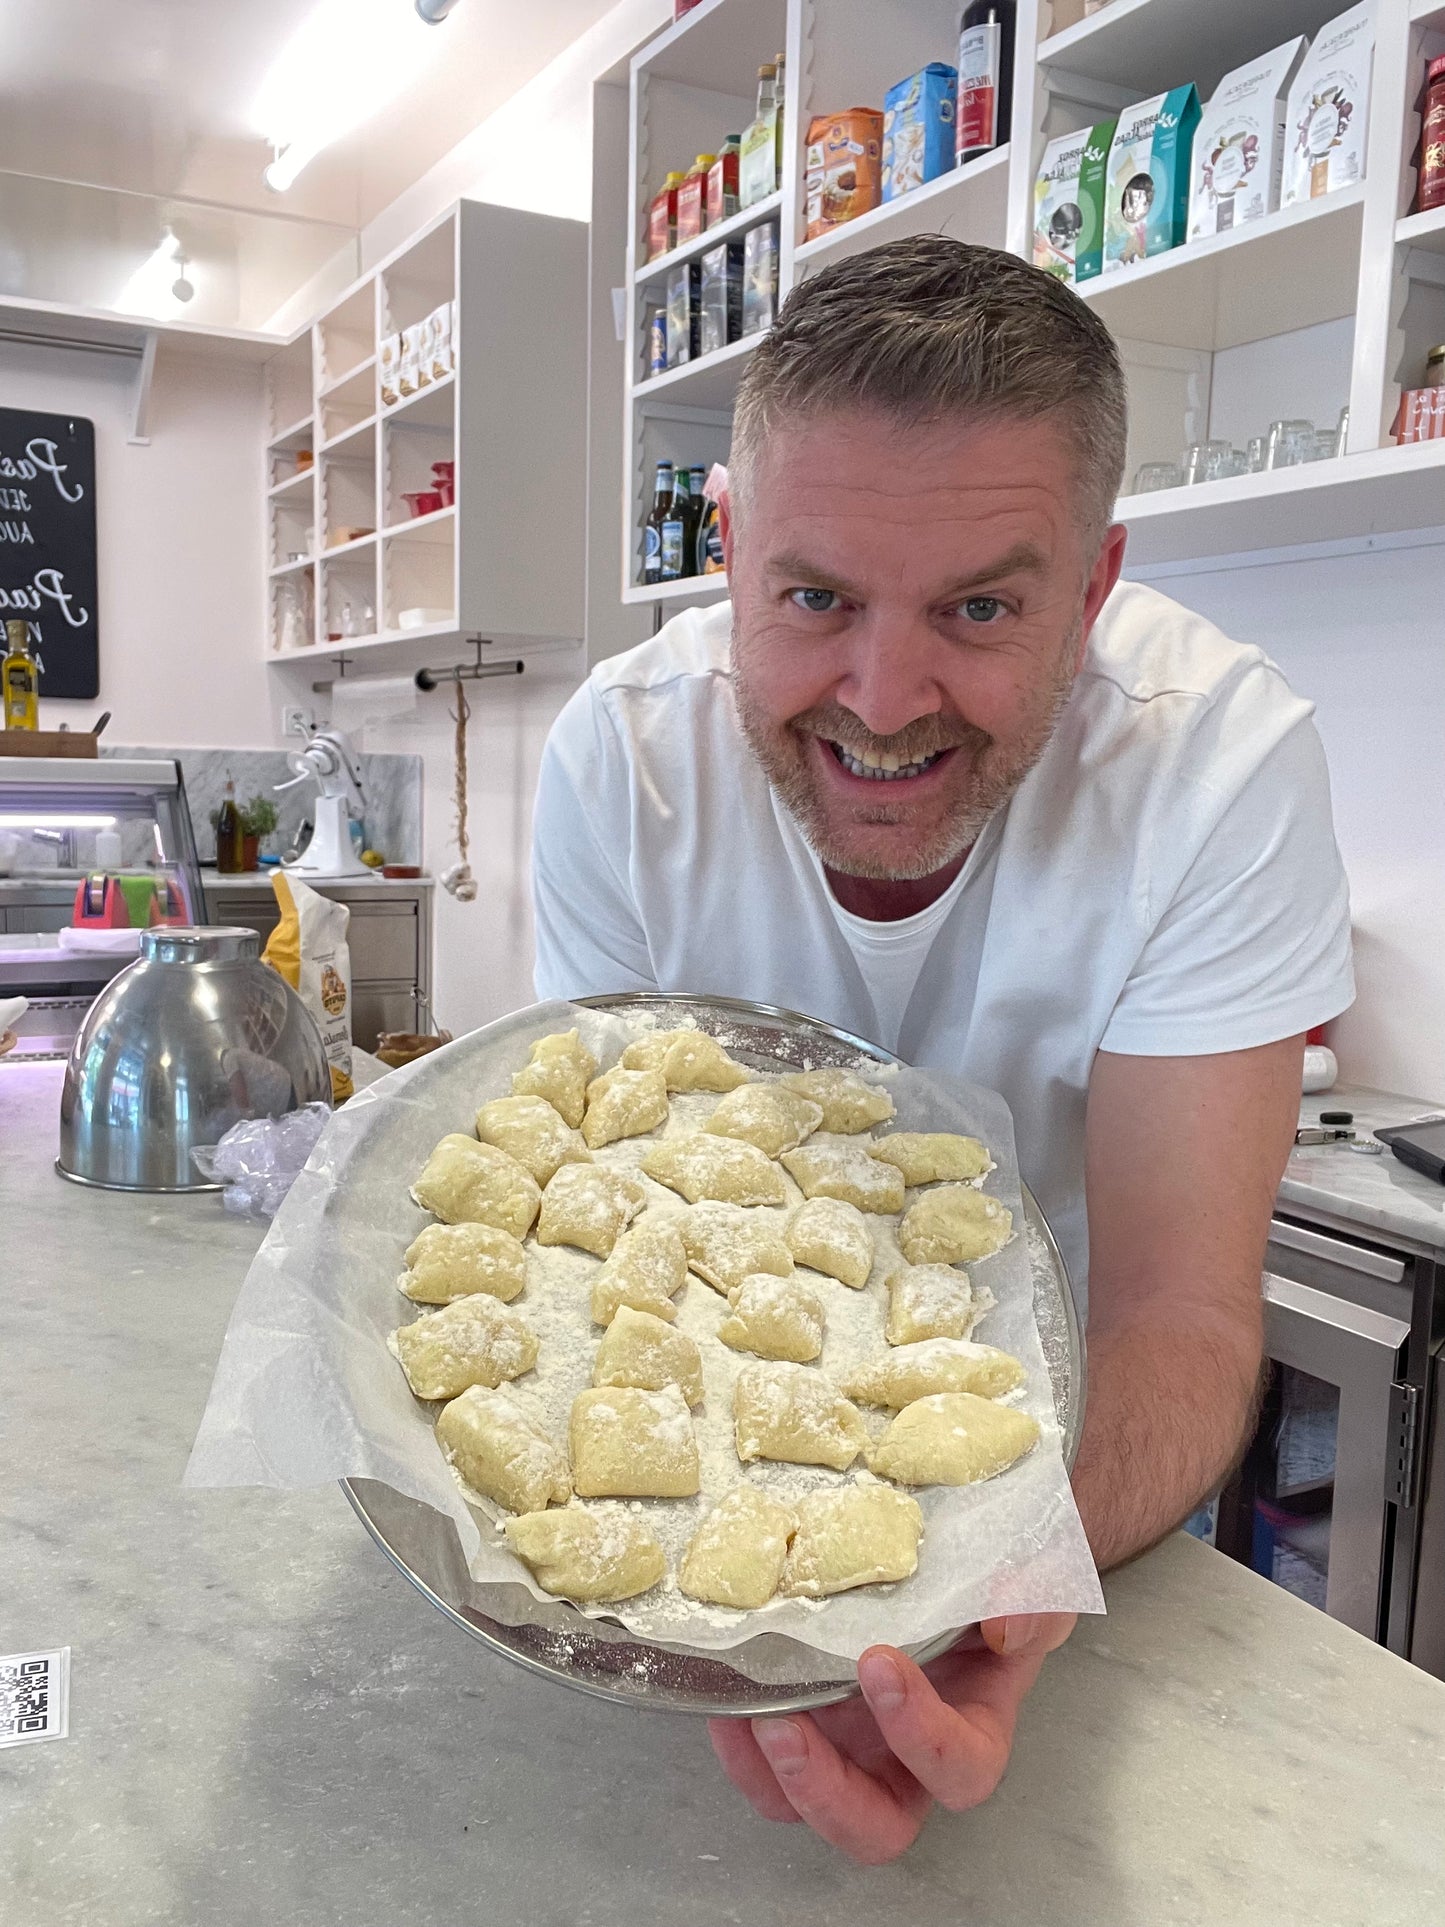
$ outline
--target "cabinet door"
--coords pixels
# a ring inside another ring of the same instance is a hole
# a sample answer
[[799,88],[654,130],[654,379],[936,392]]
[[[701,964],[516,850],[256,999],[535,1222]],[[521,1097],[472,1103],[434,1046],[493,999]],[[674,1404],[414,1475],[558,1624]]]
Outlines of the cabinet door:
[[384,1031],[412,1032],[420,1028],[414,987],[404,984],[386,985],[354,981],[352,993],[352,1032],[354,1044],[374,1054],[380,1033]]
[[348,938],[353,983],[367,981],[416,982],[418,959],[416,903],[380,904],[352,902]]

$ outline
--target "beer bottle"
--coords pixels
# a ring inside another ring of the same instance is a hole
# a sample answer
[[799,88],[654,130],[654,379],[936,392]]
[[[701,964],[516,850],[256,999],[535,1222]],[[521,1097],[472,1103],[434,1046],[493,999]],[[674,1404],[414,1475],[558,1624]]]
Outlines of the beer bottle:
[[702,464],[690,467],[690,514],[684,547],[684,574],[695,575],[702,572],[698,549],[699,534],[707,506],[703,492],[707,469]]
[[673,463],[665,460],[657,463],[653,505],[643,525],[643,583],[654,584],[664,579],[662,563],[663,526],[669,510],[673,489]]
[[665,581],[676,580],[690,572],[686,546],[688,534],[693,527],[689,470],[680,463],[675,470],[672,499],[661,525],[661,579]]

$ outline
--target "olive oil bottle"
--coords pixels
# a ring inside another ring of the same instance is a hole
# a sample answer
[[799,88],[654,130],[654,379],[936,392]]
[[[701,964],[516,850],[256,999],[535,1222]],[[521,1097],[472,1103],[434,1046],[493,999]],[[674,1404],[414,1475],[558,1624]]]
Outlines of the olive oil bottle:
[[228,777],[222,803],[216,819],[216,868],[220,874],[239,874],[246,868],[244,861],[243,830],[239,809],[236,803],[234,781]]
[[29,625],[26,620],[11,618],[5,624],[7,647],[0,669],[0,684],[3,688],[4,728],[11,730],[38,731],[38,667],[29,650]]

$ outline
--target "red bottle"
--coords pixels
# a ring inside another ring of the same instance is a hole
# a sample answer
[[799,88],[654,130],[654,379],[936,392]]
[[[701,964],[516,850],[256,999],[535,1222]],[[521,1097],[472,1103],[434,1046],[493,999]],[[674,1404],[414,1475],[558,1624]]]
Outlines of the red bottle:
[[982,156],[1009,140],[1016,22],[1016,0],[970,0],[961,17],[956,132],[956,158],[959,165]]

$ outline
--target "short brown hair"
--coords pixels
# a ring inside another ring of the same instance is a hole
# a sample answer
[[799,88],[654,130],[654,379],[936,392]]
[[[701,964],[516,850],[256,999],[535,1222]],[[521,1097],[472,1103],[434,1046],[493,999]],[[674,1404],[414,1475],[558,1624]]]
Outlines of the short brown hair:
[[1063,431],[1077,458],[1090,537],[1100,538],[1110,519],[1125,467],[1128,400],[1115,341],[1093,311],[1061,281],[1005,252],[929,233],[892,242],[850,257],[799,282],[784,301],[776,322],[748,359],[735,408],[731,462],[735,492],[743,495],[757,451],[784,415],[873,409],[908,423],[930,423],[955,412],[991,419],[1051,420]]

